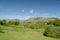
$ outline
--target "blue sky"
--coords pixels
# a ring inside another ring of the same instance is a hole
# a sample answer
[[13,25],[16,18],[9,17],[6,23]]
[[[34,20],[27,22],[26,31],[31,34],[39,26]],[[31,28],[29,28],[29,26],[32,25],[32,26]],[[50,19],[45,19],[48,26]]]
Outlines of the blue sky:
[[31,17],[55,17],[60,18],[60,0],[0,0],[0,19],[19,19],[23,20],[27,19]]

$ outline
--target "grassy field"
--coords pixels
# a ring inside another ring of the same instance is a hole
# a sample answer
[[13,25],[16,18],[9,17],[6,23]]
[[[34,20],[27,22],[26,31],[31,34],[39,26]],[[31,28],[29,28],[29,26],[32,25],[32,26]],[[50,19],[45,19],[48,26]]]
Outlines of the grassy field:
[[48,37],[44,36],[43,33],[44,30],[42,29],[37,29],[39,30],[34,29],[22,28],[21,27],[20,31],[16,31],[12,30],[8,29],[10,30],[2,30],[6,33],[0,33],[0,40],[60,40],[60,39]]

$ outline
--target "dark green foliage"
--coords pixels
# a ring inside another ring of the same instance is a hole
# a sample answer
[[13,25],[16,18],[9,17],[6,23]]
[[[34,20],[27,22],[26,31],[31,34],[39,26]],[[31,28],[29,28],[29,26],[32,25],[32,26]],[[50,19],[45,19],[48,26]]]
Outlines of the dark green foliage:
[[55,27],[51,26],[49,27],[45,30],[44,35],[50,37],[60,38],[60,27]]
[[4,19],[2,20],[0,20],[0,25],[6,26],[11,25],[19,25],[20,23],[20,21],[16,20],[12,20],[8,21]]
[[36,23],[32,22],[26,22],[24,23],[24,27],[25,27],[33,29],[37,29],[44,28],[46,26],[45,23],[39,22],[34,22]]
[[51,21],[47,23],[49,25],[60,26],[60,20],[54,20],[56,21]]
[[9,21],[8,24],[11,25],[19,25],[20,22],[18,21]]
[[7,25],[7,21],[4,19],[2,20],[0,20],[0,25]]

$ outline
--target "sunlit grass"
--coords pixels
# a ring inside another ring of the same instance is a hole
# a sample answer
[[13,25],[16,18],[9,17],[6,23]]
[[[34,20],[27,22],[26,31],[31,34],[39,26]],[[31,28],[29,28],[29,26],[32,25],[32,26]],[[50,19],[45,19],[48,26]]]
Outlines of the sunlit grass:
[[20,31],[16,31],[6,30],[2,30],[6,33],[0,33],[0,40],[60,40],[60,39],[47,37],[44,36],[42,31],[44,31],[44,29],[38,29],[36,32],[36,29],[32,29],[24,28],[26,29],[22,28],[21,27]]

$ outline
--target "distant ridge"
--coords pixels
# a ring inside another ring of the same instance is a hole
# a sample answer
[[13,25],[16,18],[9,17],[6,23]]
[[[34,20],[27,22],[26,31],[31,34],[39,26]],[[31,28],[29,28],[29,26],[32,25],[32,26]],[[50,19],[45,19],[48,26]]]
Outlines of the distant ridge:
[[57,20],[59,18],[53,18],[55,17],[49,18],[40,17],[36,17],[34,18],[30,18],[24,21],[27,22],[45,22]]

